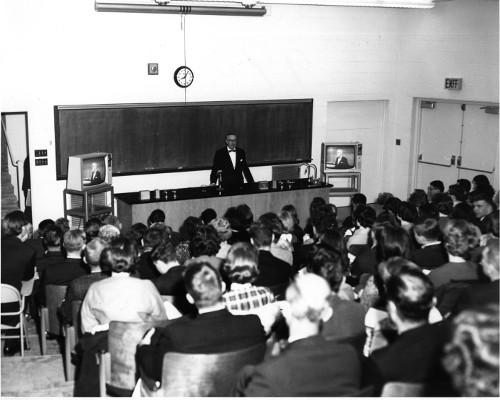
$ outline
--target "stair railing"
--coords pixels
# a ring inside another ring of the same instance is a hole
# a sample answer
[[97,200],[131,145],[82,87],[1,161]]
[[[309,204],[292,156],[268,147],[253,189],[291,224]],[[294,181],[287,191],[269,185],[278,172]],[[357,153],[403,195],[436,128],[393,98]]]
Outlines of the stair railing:
[[15,161],[13,156],[12,151],[8,137],[4,116],[3,115],[1,119],[2,127],[2,132],[4,135],[5,140],[8,152],[8,157],[10,160],[11,165],[16,168],[17,193],[17,204],[20,209],[20,200],[21,198],[20,193],[21,189],[20,184],[20,179],[19,166],[21,162],[19,159]]

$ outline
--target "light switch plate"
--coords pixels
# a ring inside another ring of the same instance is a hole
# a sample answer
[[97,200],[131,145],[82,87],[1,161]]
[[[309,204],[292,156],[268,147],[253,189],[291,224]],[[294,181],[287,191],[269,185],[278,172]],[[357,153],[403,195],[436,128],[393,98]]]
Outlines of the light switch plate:
[[148,75],[158,75],[158,63],[148,63]]

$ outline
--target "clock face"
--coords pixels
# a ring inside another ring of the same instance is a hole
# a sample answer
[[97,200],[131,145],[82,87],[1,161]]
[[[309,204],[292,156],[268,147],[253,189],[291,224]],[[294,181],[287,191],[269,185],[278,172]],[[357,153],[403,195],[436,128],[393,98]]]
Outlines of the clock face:
[[177,85],[182,88],[185,88],[191,85],[194,79],[194,75],[192,71],[189,67],[185,66],[180,66],[182,67],[177,68],[175,72],[174,73],[174,80]]

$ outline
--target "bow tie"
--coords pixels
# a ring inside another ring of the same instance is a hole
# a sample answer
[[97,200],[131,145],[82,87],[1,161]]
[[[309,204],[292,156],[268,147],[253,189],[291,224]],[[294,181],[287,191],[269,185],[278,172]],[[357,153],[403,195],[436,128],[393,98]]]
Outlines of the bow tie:
[[232,150],[228,150],[229,153],[234,152],[236,152],[236,150],[234,149]]

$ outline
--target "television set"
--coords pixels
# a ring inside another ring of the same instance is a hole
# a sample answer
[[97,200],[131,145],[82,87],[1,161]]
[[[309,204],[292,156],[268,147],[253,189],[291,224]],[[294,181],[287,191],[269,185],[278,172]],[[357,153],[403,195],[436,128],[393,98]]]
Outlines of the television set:
[[91,190],[106,187],[112,185],[112,153],[97,152],[96,153],[92,153],[70,156],[68,158],[67,183],[67,189],[82,191]]
[[346,142],[328,142],[322,143],[321,160],[321,166],[322,172],[341,170],[361,170],[362,144],[358,142],[344,143]]

